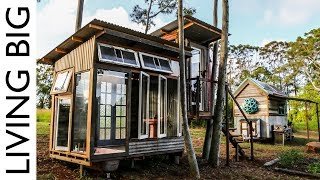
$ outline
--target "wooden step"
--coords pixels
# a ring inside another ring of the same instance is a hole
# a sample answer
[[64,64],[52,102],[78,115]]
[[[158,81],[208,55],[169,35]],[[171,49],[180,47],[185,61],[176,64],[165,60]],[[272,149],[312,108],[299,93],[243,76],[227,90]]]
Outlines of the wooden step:
[[231,133],[229,134],[233,137],[241,137],[243,135],[239,134],[231,134]]
[[233,131],[237,130],[237,128],[229,128],[229,130]]

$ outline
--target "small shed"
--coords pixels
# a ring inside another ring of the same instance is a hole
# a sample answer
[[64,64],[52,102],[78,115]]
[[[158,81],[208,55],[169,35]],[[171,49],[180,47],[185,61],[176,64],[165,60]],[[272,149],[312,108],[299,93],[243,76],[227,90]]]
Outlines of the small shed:
[[[50,157],[91,167],[98,167],[108,171],[116,169],[120,160],[136,158],[160,154],[171,154],[177,156],[181,156],[184,150],[184,143],[180,113],[180,99],[179,49],[178,44],[171,39],[167,39],[161,36],[149,35],[113,24],[95,19],[86,25],[59,45],[38,61],[40,63],[54,65],[54,81],[51,92],[52,98],[52,110],[49,147]],[[220,37],[216,29],[200,21],[191,18],[187,23],[185,29],[191,28],[198,31],[211,32],[212,34],[201,39],[208,48],[208,43]],[[187,60],[189,63],[193,50],[190,45],[185,47]],[[175,28],[171,33],[175,36],[177,32]]]
[[[288,96],[283,92],[274,86],[267,83],[256,80],[252,78],[248,78],[241,83],[235,92],[234,95],[236,99],[242,107],[248,119],[252,121],[254,130],[253,134],[254,138],[259,139],[265,139],[272,138],[273,131],[275,126],[287,126],[288,122],[287,117],[287,100]],[[234,104],[233,106],[234,124],[237,133],[242,135],[245,139],[249,137],[249,126],[242,115],[238,107]]]

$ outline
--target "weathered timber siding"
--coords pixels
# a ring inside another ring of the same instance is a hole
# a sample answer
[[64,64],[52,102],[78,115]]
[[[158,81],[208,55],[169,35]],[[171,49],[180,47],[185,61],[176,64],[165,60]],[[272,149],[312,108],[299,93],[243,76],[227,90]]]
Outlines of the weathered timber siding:
[[179,150],[183,151],[184,147],[184,141],[182,137],[178,137],[176,138],[167,138],[151,140],[142,140],[135,142],[129,142],[129,155],[139,155],[153,153],[170,153],[170,151],[179,151]]
[[[247,98],[253,98],[257,100],[259,109],[258,112],[253,115],[247,114],[245,114],[251,118],[250,116],[262,116],[267,114],[268,113],[268,109],[267,104],[268,104],[267,100],[267,96],[259,89],[255,86],[251,84],[248,84],[241,92],[236,98],[236,99],[241,106]],[[237,116],[242,116],[242,115],[238,107],[234,104],[234,115]]]
[[95,50],[95,37],[93,37],[78,47],[55,62],[55,70],[56,72],[73,67],[74,67],[76,73],[77,72],[78,72],[91,69],[93,66],[93,62]]

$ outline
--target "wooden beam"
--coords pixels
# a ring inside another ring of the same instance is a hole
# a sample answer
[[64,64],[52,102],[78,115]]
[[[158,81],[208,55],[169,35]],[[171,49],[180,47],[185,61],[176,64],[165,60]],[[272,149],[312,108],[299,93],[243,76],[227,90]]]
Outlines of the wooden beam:
[[199,26],[203,27],[203,28],[213,32],[221,35],[222,33],[208,27],[204,25],[193,21],[185,17],[184,19],[190,21]]
[[92,28],[98,30],[104,30],[104,28],[100,26],[92,24],[89,24],[89,28]]
[[83,41],[83,39],[73,36],[72,36],[71,40],[75,42],[77,42],[82,43]]
[[306,116],[306,121],[307,135],[308,143],[309,141],[309,119],[308,110],[308,106],[307,102],[305,102],[305,106]]
[[[166,31],[162,29],[161,28],[160,32],[165,34],[160,37],[162,37],[168,35],[172,35],[177,33],[180,31],[178,29],[171,31]],[[185,29],[193,25],[194,23],[193,22],[189,22],[189,23],[184,25],[184,29]]]
[[62,53],[62,54],[66,54],[67,52],[66,51],[59,48],[55,48],[55,52]]

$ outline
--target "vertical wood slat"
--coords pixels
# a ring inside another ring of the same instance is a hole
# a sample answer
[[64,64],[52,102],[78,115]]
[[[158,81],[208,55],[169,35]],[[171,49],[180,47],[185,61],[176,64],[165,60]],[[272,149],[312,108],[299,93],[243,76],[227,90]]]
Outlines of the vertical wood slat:
[[94,51],[95,37],[93,37],[69,53],[64,56],[60,59],[56,61],[55,66],[55,72],[56,72],[69,68],[73,67],[75,68],[75,72],[78,72],[91,69],[93,66]]

